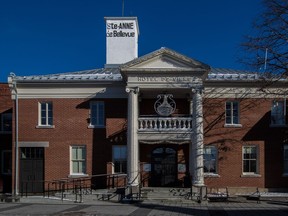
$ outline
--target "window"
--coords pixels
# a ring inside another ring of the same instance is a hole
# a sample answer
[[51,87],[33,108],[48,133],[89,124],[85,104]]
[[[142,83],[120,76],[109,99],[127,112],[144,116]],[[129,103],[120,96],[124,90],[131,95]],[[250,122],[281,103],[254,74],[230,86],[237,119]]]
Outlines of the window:
[[226,107],[225,120],[225,124],[232,125],[239,124],[239,103],[236,101],[229,101],[227,102],[226,103]]
[[12,173],[12,151],[10,150],[6,150],[2,151],[2,174],[7,175],[11,175]]
[[280,101],[273,101],[271,111],[271,125],[285,125],[286,123],[285,119],[286,117],[286,101],[284,100]]
[[42,102],[40,103],[39,104],[39,120],[38,124],[41,126],[52,126],[53,124],[53,111],[52,102]]
[[114,173],[127,173],[127,146],[115,146],[117,145],[113,146],[113,157],[114,169]]
[[209,147],[204,147],[204,172],[207,173],[212,173],[216,174],[217,172],[216,166],[217,160],[217,148],[214,146],[207,146]]
[[257,174],[257,147],[255,146],[244,146],[243,149],[243,173],[246,174]]
[[1,129],[0,127],[1,132],[11,132],[12,130],[12,113],[4,113],[0,115],[1,119]]
[[90,105],[90,126],[95,127],[104,127],[104,102],[100,101],[96,101],[98,102],[91,102]]
[[44,157],[44,148],[42,147],[22,147],[21,150],[21,159],[43,159]]
[[86,146],[71,146],[71,169],[70,171],[72,175],[78,175],[85,174],[86,172]]
[[283,157],[284,160],[284,174],[288,175],[288,144],[285,144],[283,149],[284,151],[284,156],[283,154],[284,158]]

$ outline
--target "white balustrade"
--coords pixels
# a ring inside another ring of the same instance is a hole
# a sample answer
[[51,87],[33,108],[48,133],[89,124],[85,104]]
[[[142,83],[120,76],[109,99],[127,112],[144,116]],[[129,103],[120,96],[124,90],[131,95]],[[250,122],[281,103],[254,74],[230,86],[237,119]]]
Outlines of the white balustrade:
[[173,131],[182,130],[180,131],[187,130],[191,130],[192,128],[192,117],[140,117],[139,119],[138,117],[139,126],[138,131]]

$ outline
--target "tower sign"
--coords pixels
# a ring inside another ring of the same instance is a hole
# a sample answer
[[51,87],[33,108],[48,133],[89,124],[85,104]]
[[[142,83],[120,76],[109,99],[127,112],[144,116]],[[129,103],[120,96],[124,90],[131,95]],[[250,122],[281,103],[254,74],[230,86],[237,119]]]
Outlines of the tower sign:
[[106,65],[116,65],[125,63],[134,59],[138,57],[138,39],[139,31],[138,26],[137,17],[105,17],[106,25]]

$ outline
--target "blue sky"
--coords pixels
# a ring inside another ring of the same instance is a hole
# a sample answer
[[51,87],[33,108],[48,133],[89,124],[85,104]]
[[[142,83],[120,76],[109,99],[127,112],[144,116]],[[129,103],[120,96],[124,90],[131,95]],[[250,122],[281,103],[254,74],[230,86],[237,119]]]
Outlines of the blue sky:
[[[104,16],[118,17],[122,15],[122,0],[0,0],[0,82],[7,82],[7,77],[11,71],[20,76],[39,74],[49,74],[76,71],[103,67],[106,61],[105,28]],[[139,45],[139,56],[149,53],[164,46],[214,67],[238,69],[245,69],[245,66],[237,62],[240,54],[240,45],[244,40],[243,36],[253,33],[252,23],[259,14],[262,0],[150,0],[125,0],[124,16],[137,16],[140,30]]]

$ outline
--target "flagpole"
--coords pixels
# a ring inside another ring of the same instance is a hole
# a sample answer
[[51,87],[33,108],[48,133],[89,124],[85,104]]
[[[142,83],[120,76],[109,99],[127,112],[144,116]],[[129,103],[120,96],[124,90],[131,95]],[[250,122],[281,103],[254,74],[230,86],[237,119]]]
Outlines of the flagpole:
[[124,0],[122,0],[122,17],[124,17]]

